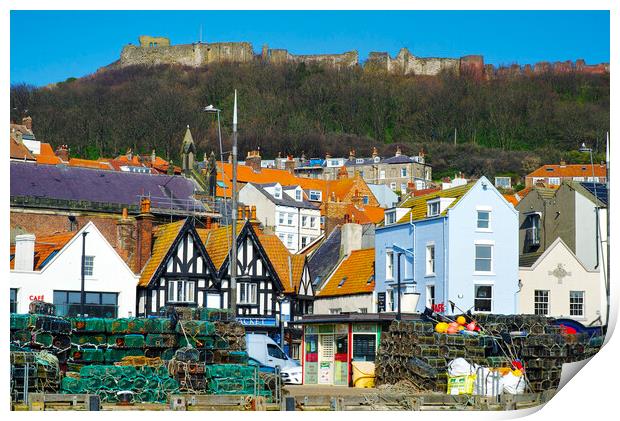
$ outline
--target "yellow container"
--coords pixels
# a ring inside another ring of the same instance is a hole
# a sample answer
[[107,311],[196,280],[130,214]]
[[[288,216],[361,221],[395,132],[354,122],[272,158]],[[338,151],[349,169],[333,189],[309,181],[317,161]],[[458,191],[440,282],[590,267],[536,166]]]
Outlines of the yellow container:
[[375,384],[375,362],[357,361],[352,361],[352,369],[353,383],[354,387],[361,388],[374,388]]

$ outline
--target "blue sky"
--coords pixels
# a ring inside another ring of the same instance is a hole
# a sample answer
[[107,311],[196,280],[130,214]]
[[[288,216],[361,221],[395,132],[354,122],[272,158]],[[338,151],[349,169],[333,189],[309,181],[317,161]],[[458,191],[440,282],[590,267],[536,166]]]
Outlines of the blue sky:
[[529,63],[584,58],[587,63],[609,62],[610,44],[609,11],[11,11],[11,83],[25,83],[40,85],[86,75],[118,59],[123,45],[136,42],[141,34],[168,36],[174,45],[198,41],[201,24],[204,42],[231,41],[250,41],[257,53],[265,43],[274,48],[284,48],[295,54],[336,53],[357,49],[363,61],[370,51],[386,51],[394,56],[401,47],[407,47],[413,54],[423,57],[458,57],[469,54],[483,54],[486,63],[496,64]]

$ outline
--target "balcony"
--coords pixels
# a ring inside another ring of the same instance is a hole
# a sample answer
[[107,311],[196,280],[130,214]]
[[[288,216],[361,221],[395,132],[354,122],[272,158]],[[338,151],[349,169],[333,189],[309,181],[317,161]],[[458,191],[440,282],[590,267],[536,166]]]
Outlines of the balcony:
[[527,228],[525,231],[525,242],[526,246],[530,246],[531,247],[540,245],[540,229],[536,228]]

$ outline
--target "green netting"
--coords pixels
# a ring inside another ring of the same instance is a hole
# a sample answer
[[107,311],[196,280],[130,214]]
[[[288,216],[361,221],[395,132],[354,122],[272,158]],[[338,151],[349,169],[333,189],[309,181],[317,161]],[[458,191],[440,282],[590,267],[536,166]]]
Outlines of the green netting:
[[177,346],[176,335],[172,334],[159,334],[147,334],[146,336],[145,343],[147,347],[151,347],[172,348]]
[[229,351],[229,359],[231,363],[243,364],[247,364],[248,360],[248,353],[244,351]]
[[230,378],[213,378],[208,383],[208,389],[210,393],[217,394],[221,394],[252,393],[254,389],[247,389],[243,380],[244,379]]
[[33,333],[32,338],[33,342],[41,346],[45,347],[49,347],[51,346],[53,342],[53,338],[52,334],[48,333]]
[[120,318],[122,319],[110,319],[106,322],[106,326],[107,332],[114,334],[126,334],[130,332],[128,326],[131,319],[126,319]]
[[124,340],[125,346],[129,348],[144,348],[145,343],[145,339],[143,335],[141,334],[126,334]]
[[95,345],[93,346],[103,345],[107,343],[107,338],[105,334],[92,334],[74,333],[71,337],[71,343],[78,345]]
[[177,390],[179,387],[178,381],[172,378],[168,377],[169,378],[162,378],[161,384],[161,388],[166,391],[169,392]]
[[79,393],[83,393],[83,389],[81,380],[76,378],[68,377],[64,377],[61,382],[61,389],[69,393],[73,393],[77,394]]
[[32,336],[31,332],[27,330],[21,330],[17,331],[11,332],[11,340],[22,344],[26,343],[30,343]]
[[143,402],[151,402],[156,401],[156,399],[157,393],[153,390],[148,389],[144,389],[142,392],[138,393],[137,397],[136,397],[138,401]]
[[106,332],[106,319],[98,318],[70,318],[71,324],[72,329],[77,332],[103,333]]
[[21,314],[11,313],[10,318],[10,330],[24,330],[28,329],[32,326],[34,326],[34,321],[32,316],[28,314]]
[[176,352],[176,350],[174,349],[166,349],[162,352],[161,357],[161,359],[165,361],[167,361],[173,359]]
[[156,375],[161,378],[164,378],[168,376],[169,374],[168,367],[167,369],[166,365],[160,365],[162,366],[158,366],[155,370],[155,375]]
[[147,333],[146,329],[145,328],[145,321],[148,319],[142,318],[131,318],[133,319],[128,319],[127,324],[127,333],[132,334],[143,334]]
[[200,320],[207,321],[227,321],[233,319],[233,312],[229,309],[202,308],[197,308],[195,313],[195,317]]
[[174,333],[174,329],[172,327],[172,323],[170,319],[164,318],[149,318],[145,320],[145,329],[147,333]]
[[215,326],[213,322],[198,320],[191,320],[187,321],[179,321],[176,327],[176,332],[181,334],[185,333],[185,335],[190,336],[204,336],[213,335],[215,332]]
[[215,349],[216,339],[212,336],[197,336],[195,337],[191,336],[185,337],[184,335],[180,335],[179,340],[179,347],[185,347],[190,346],[195,348],[204,349]]
[[141,349],[118,349],[108,348],[104,354],[105,362],[108,363],[120,362],[124,357],[129,356],[143,356],[145,352]]
[[115,346],[124,347],[125,345],[125,336],[126,335],[123,334],[119,335],[108,335],[106,341],[107,345],[110,346]]
[[102,349],[83,348],[79,349],[76,347],[71,347],[71,357],[73,361],[82,361],[94,363],[102,363],[104,360],[104,353]]
[[226,378],[235,377],[246,378],[250,378],[254,376],[255,370],[254,366],[250,366],[238,364],[213,364],[205,366],[205,376],[208,378]]

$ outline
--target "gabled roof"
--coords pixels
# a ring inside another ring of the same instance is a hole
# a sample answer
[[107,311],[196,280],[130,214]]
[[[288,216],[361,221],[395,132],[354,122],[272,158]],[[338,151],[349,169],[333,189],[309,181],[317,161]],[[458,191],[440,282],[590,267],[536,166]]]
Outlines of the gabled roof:
[[338,263],[340,256],[341,234],[341,226],[336,226],[325,240],[320,245],[315,251],[309,259],[308,264],[312,284],[316,286],[326,279],[326,278]]
[[352,251],[350,255],[345,259],[341,263],[317,295],[320,297],[337,296],[370,293],[374,291],[375,284],[374,275],[374,262],[375,252],[374,248]]
[[20,142],[11,136],[10,137],[10,159],[15,159],[31,161],[36,161],[36,159],[26,147]]
[[48,143],[40,143],[40,153],[36,156],[36,160],[38,164],[42,164],[55,165],[62,163],[61,159],[57,156],[55,154],[50,144]]
[[292,254],[288,250],[277,236],[272,234],[266,234],[260,230],[257,230],[257,235],[262,246],[266,253],[269,260],[276,271],[281,281],[284,288],[284,293],[297,293],[301,280],[303,268],[305,261],[305,256]]
[[502,195],[508,202],[514,206],[516,206],[518,203],[520,201],[516,198],[514,194],[502,194]]
[[[229,253],[231,244],[231,237],[232,225],[209,229],[196,229],[204,245],[207,252],[217,271],[220,271]],[[245,222],[237,222],[237,237],[238,239]]]
[[427,201],[439,198],[452,198],[456,199],[441,213],[441,216],[446,215],[448,210],[456,205],[459,201],[473,186],[476,182],[471,182],[464,185],[455,187],[430,193],[425,195],[406,198],[399,207],[402,208],[409,208],[410,210],[401,218],[396,222],[399,223],[406,222],[410,220],[417,220],[426,218],[427,212]]
[[354,222],[360,224],[366,224],[370,223],[377,224],[384,220],[385,209],[377,206],[370,206],[366,205],[358,207],[353,204],[349,204],[346,208],[345,212],[352,216]]
[[248,183],[272,202],[277,205],[298,208],[311,209],[315,210],[319,210],[319,208],[313,204],[306,200],[298,201],[295,200],[283,192],[281,199],[276,198],[263,187],[265,186],[269,187],[275,185],[275,183],[271,184],[262,184]]
[[[48,263],[49,259],[59,252],[78,232],[76,230],[71,232],[63,233],[46,236],[43,236],[35,238],[34,255],[34,270],[39,271]],[[13,243],[10,247],[10,254],[12,257],[15,253],[15,246]],[[10,268],[14,269],[15,258],[10,260]]]
[[592,177],[593,171],[595,177],[606,177],[607,172],[606,165],[594,164],[593,166],[590,164],[571,164],[567,165],[545,165],[528,174],[526,177],[573,177]]
[[145,287],[149,285],[155,272],[159,267],[185,224],[187,220],[181,220],[179,221],[158,226],[153,245],[151,256],[147,262],[141,274],[138,286]]
[[104,161],[92,160],[76,158],[70,158],[68,164],[69,166],[106,170],[113,170],[112,165],[108,162]]
[[587,198],[598,206],[606,207],[608,204],[608,188],[606,184],[602,183],[584,182],[567,181],[569,180],[563,182],[574,190],[578,192]]
[[588,270],[581,261],[571,249],[566,244],[561,237],[557,237],[554,241],[544,252],[538,253],[531,253],[528,259],[523,261],[520,257],[519,265],[520,269],[534,270],[548,255],[552,253],[555,248],[560,246],[567,250],[570,255],[574,258],[585,271],[590,272],[598,272],[595,270]]

